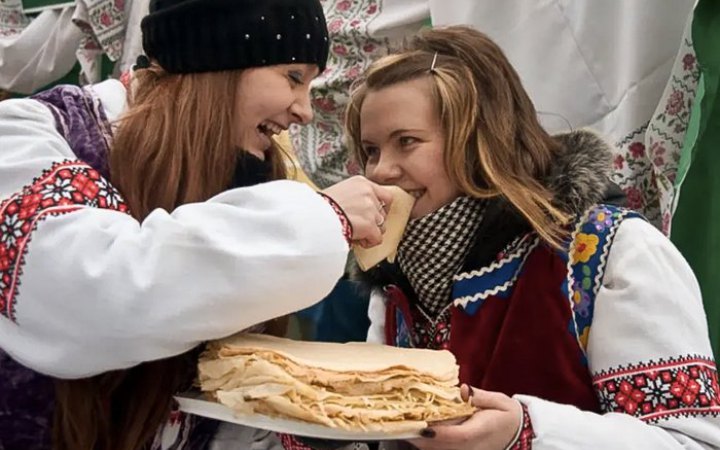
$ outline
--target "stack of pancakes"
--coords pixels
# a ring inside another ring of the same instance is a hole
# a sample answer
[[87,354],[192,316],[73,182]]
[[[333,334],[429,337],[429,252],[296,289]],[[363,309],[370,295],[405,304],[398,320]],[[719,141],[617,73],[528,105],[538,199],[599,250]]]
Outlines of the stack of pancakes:
[[202,390],[221,403],[241,414],[256,414],[298,420],[346,430],[395,433],[419,430],[431,422],[455,419],[472,415],[473,407],[461,400],[458,385],[458,368],[454,356],[448,351],[405,349],[365,343],[340,344],[296,341],[255,334],[242,334],[209,344],[199,363],[199,379]]

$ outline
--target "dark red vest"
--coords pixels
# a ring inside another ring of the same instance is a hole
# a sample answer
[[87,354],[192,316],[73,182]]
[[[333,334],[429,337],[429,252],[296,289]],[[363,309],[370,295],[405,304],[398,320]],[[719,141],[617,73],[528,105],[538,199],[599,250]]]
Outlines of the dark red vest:
[[457,275],[453,287],[453,302],[436,318],[430,318],[408,298],[414,298],[395,286],[387,286],[386,339],[388,345],[448,349],[455,355],[459,364],[461,382],[486,390],[503,392],[508,395],[526,394],[561,403],[574,405],[583,410],[599,412],[600,408],[588,368],[585,350],[592,320],[593,306],[616,229],[624,218],[634,214],[619,208],[601,205],[592,209],[578,222],[566,251],[558,251],[542,244],[534,234],[527,235],[490,265]]

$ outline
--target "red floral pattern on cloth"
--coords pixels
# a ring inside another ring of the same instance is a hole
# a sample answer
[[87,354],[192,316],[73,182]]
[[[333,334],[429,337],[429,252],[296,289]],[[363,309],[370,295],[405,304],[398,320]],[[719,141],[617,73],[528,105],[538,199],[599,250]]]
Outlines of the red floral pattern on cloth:
[[326,17],[331,43],[327,69],[313,83],[311,95],[314,112],[314,121],[308,126],[291,126],[290,131],[293,146],[297,151],[298,160],[306,173],[319,187],[327,187],[352,175],[360,173],[360,168],[350,155],[344,144],[343,124],[344,110],[348,102],[351,84],[367,69],[371,62],[387,52],[390,40],[371,37],[369,30],[370,25],[380,14],[381,0],[321,0]]
[[521,429],[516,441],[509,446],[506,450],[532,450],[532,441],[535,437],[535,434],[532,425],[531,419],[526,405],[522,404],[523,413],[522,420]]
[[594,375],[593,381],[603,412],[625,413],[651,423],[670,417],[706,415],[720,415],[720,390],[716,366],[713,360],[699,356],[689,355],[684,357],[642,363],[614,369]]
[[81,67],[82,81],[89,83],[96,83],[100,81],[103,75],[102,70],[102,55],[106,54],[110,61],[116,62],[122,57],[126,26],[126,0],[77,0],[72,22],[84,32],[76,54]]
[[22,2],[21,0],[5,0],[0,2],[0,37],[6,37],[20,34],[30,23],[30,19],[24,14]]
[[700,69],[697,63],[688,27],[672,71],[671,76],[654,114],[648,121],[615,144],[617,149],[613,162],[613,181],[622,187],[627,197],[627,207],[639,211],[664,233],[669,236],[672,215],[677,193],[676,179],[680,158],[700,75]]
[[86,32],[88,39],[92,39],[105,53],[111,61],[116,61],[122,56],[125,31],[125,0],[80,0],[78,3],[80,12],[74,20],[77,25]]
[[279,434],[283,448],[286,450],[312,450],[311,448],[303,444],[299,441],[292,435],[286,434]]
[[451,313],[449,308],[445,308],[434,320],[425,315],[419,308],[414,308],[415,316],[413,326],[413,332],[411,337],[413,347],[440,350],[449,350],[451,325],[450,324]]
[[[83,81],[90,83],[95,83],[101,81],[101,55],[106,54],[111,61],[118,61],[122,55],[126,28],[126,0],[78,0],[74,5],[73,23],[84,32],[76,53],[81,66]],[[21,0],[2,0],[0,4],[0,37],[14,36],[22,33],[32,21],[24,12]]]
[[127,212],[127,207],[117,190],[94,169],[81,161],[66,161],[54,165],[22,190],[0,203],[0,314],[15,322],[15,299],[17,298],[24,261],[33,232],[41,221],[50,216],[57,216],[69,213],[85,207],[92,207]]

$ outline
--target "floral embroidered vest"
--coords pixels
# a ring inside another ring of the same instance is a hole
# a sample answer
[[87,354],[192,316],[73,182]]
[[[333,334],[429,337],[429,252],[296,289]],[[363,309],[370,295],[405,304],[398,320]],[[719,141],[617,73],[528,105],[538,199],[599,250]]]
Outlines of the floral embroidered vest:
[[585,354],[588,336],[591,329],[595,298],[602,283],[605,267],[615,234],[622,221],[629,217],[640,217],[637,213],[614,206],[599,205],[592,208],[576,221],[574,231],[564,249],[559,251],[541,243],[534,233],[527,234],[514,242],[489,265],[455,275],[451,303],[435,318],[429,317],[409,300],[409,296],[397,286],[387,286],[386,343],[397,346],[447,349],[454,353],[460,366],[460,381],[483,389],[503,392],[508,395],[519,394],[534,395],[548,400],[574,405],[584,410],[599,411],[599,403],[593,388]]

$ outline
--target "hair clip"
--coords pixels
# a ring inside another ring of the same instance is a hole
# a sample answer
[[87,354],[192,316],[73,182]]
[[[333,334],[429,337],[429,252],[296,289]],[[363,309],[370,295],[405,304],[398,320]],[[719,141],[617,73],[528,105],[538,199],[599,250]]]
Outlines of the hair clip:
[[133,71],[140,69],[145,69],[149,68],[151,64],[149,59],[146,55],[142,54],[141,54],[137,57],[135,65],[133,67]]
[[435,52],[434,55],[429,71],[432,73],[436,73],[435,69],[436,61],[437,63],[438,52]]

